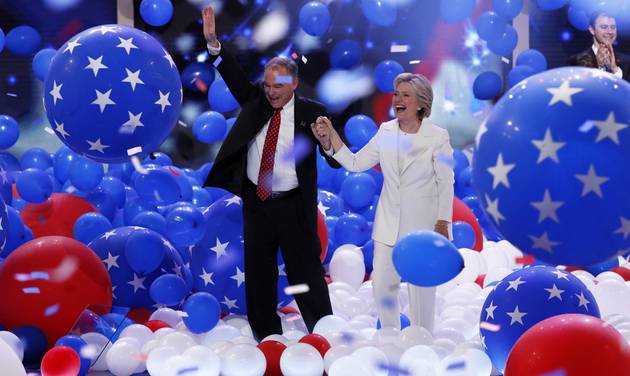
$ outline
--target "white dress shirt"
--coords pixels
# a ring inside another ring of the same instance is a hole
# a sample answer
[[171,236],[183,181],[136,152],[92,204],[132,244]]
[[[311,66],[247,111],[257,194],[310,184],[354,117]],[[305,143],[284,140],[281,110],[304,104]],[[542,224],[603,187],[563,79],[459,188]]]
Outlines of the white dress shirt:
[[[295,96],[293,96],[289,102],[283,107],[280,113],[281,119],[279,134],[275,153],[272,180],[272,191],[287,191],[298,187],[298,183],[295,165],[294,150],[294,132],[295,128],[294,113],[294,106]],[[257,184],[258,177],[266,135],[269,127],[270,121],[268,121],[254,139],[248,144],[247,165],[247,177],[255,184]]]
[[[612,72],[612,74],[619,78],[623,78],[623,72],[621,68],[622,67],[617,66],[617,70],[614,72]],[[595,56],[597,56],[598,50],[598,45],[597,47],[594,43],[592,46],[593,53],[594,51]]]

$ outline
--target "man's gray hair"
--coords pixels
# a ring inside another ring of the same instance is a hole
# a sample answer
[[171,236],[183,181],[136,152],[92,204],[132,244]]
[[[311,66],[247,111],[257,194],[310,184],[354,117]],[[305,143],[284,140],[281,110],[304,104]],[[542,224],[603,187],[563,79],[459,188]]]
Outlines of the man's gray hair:
[[265,71],[276,66],[280,66],[285,67],[294,80],[298,77],[298,66],[294,60],[285,57],[279,56],[271,59],[265,65]]
[[430,81],[424,76],[419,74],[405,73],[398,74],[394,81],[394,88],[397,88],[400,83],[406,82],[410,84],[420,103],[420,109],[418,112],[419,119],[430,117],[433,98],[433,90]]

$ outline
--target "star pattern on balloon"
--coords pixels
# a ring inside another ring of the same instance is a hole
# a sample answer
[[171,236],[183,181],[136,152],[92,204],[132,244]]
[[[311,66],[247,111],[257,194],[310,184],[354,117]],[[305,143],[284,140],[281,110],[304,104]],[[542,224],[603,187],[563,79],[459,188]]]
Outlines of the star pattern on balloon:
[[630,176],[622,168],[630,163],[630,109],[627,105],[627,99],[630,95],[630,83],[598,73],[592,69],[571,67],[550,70],[529,78],[526,85],[516,85],[500,99],[477,133],[473,162],[473,179],[483,208],[502,236],[524,252],[551,264],[574,265],[591,265],[611,258],[630,247],[630,226],[623,221],[630,212],[630,202],[622,193],[630,183]]
[[[78,153],[102,162],[121,162],[128,159],[127,151],[140,146],[141,154],[147,154],[159,147],[176,123],[181,106],[183,94],[179,72],[173,60],[156,39],[140,30],[120,25],[102,25],[84,31],[71,38],[58,51],[52,61],[45,87],[44,102],[50,124],[58,125],[53,129],[62,142]],[[103,148],[85,144],[88,139],[92,141],[99,139]]]

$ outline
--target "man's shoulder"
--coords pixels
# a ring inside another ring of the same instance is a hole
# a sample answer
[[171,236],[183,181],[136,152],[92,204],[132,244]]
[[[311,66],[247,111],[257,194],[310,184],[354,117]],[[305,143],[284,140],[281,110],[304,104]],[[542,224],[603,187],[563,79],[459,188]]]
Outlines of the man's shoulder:
[[321,103],[312,99],[304,97],[298,96],[295,98],[302,103],[301,104],[308,107],[318,111],[325,111],[325,106]]
[[590,64],[592,59],[594,58],[594,54],[592,50],[593,49],[587,49],[571,56],[570,55],[569,61],[571,64],[576,65],[585,65],[585,63],[589,63]]

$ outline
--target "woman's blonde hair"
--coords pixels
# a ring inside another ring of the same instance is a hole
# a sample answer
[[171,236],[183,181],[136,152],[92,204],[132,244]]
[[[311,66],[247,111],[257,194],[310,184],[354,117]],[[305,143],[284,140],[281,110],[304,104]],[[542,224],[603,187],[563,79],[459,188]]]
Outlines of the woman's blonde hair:
[[433,99],[433,90],[430,81],[424,76],[419,74],[405,73],[401,73],[394,79],[394,88],[397,88],[400,83],[406,82],[410,84],[420,103],[420,110],[418,110],[418,116],[421,121],[424,117],[428,118],[430,116]]

